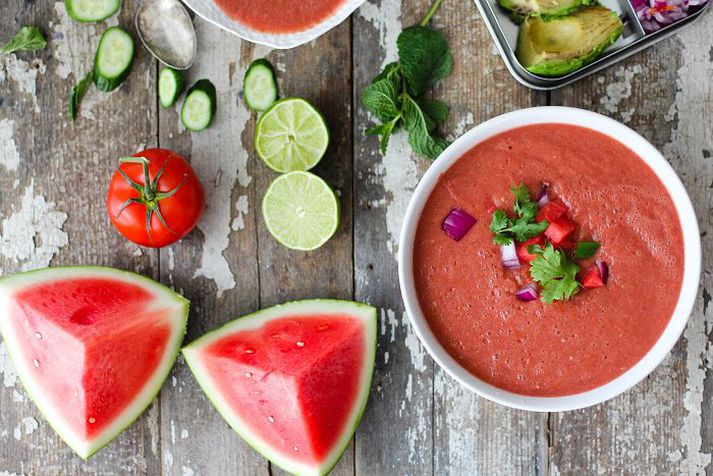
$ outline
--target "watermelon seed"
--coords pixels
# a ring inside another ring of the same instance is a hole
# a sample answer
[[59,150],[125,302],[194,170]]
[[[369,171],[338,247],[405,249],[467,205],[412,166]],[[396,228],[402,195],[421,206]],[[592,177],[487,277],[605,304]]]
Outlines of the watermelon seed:
[[320,332],[327,331],[325,330],[329,329],[329,325],[325,325],[327,324],[318,326],[317,330]]
[[36,339],[38,339],[38,340],[42,338],[42,335],[38,332],[36,332],[35,335]]
[[299,347],[304,347],[305,343],[303,341],[299,341],[295,344]]
[[253,354],[256,352],[252,349],[246,349],[245,352],[247,354]]
[[268,422],[273,423],[275,421],[273,417],[272,416],[268,416],[268,419],[267,417]]
[[297,452],[299,451],[299,448],[295,445],[293,445],[293,450]]
[[91,417],[88,420],[90,424],[92,424],[96,422],[95,418]]
[[35,368],[39,368],[40,363],[39,362],[38,360],[34,359],[33,362],[33,364]]
[[250,378],[252,377],[252,373],[250,372],[244,372],[245,377]]

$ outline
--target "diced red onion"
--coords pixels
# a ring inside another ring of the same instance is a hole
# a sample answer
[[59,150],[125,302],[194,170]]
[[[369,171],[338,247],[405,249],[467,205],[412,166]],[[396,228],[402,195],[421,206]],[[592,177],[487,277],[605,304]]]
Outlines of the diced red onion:
[[512,242],[507,245],[501,245],[500,249],[501,255],[501,261],[502,265],[506,268],[511,269],[519,268],[520,264],[515,244],[516,243]]
[[541,189],[538,195],[537,200],[539,207],[543,207],[548,204],[550,200],[548,194],[548,189],[549,185],[547,183],[543,183],[541,187]]
[[442,230],[451,238],[456,241],[460,241],[476,222],[476,219],[460,208],[453,208],[445,218],[442,224]]
[[710,0],[631,0],[632,5],[643,27],[646,32],[654,32],[683,18],[689,16],[689,7],[699,7],[707,3]]
[[603,283],[606,284],[608,279],[609,273],[609,268],[606,262],[602,261],[596,261],[595,264],[597,267],[599,271],[600,276]]
[[516,297],[521,300],[528,302],[536,300],[539,298],[539,294],[533,284],[529,284],[516,292]]

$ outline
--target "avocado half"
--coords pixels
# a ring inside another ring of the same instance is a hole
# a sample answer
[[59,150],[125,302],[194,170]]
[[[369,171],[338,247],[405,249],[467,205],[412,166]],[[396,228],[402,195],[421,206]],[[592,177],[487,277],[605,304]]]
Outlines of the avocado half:
[[593,4],[596,0],[497,0],[501,7],[510,11],[521,18],[529,15],[539,17],[567,15],[581,6]]
[[542,76],[561,76],[572,72],[597,59],[605,49],[619,38],[623,30],[623,24],[615,12],[600,6],[583,7],[568,16],[546,19],[535,17],[527,17],[520,27],[516,55],[522,66],[530,72]]

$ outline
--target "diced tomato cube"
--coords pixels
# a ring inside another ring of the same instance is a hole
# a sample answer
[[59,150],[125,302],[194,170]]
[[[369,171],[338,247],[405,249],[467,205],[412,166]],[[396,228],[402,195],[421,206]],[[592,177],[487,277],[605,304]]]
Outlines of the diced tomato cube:
[[537,222],[540,222],[546,220],[551,223],[552,222],[563,217],[568,211],[568,207],[561,201],[556,199],[551,201],[539,210],[538,214],[536,218]]
[[582,286],[587,289],[594,289],[602,287],[605,285],[599,270],[597,266],[594,265],[590,267],[582,278]]
[[558,247],[562,245],[575,231],[576,227],[575,223],[568,219],[564,218],[560,218],[550,222],[548,227],[544,233],[547,238],[552,244],[553,246]]
[[519,244],[517,247],[517,254],[520,260],[528,263],[535,259],[536,255],[529,252],[528,247],[532,245],[537,245],[544,246],[544,237],[541,235],[531,239]]

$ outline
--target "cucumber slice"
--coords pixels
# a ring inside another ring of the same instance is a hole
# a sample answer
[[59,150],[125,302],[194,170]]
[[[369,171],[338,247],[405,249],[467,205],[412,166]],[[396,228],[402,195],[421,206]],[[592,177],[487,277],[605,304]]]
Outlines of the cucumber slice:
[[244,100],[250,109],[261,112],[267,110],[271,105],[277,101],[279,95],[278,88],[273,67],[266,59],[258,59],[251,64],[245,74],[243,86],[243,90]]
[[184,126],[188,129],[196,132],[206,129],[211,123],[216,110],[216,90],[213,84],[207,79],[201,79],[194,84],[188,91],[181,110],[181,120]]
[[111,27],[106,30],[101,37],[95,58],[94,69],[94,83],[99,90],[106,92],[116,89],[124,80],[128,76],[134,56],[134,43],[132,37],[124,30],[119,27]]
[[121,0],[65,0],[65,5],[68,13],[71,18],[77,21],[84,22],[94,22],[101,21],[117,13],[121,5]]
[[175,103],[185,87],[185,83],[183,73],[171,68],[166,67],[161,70],[159,77],[158,89],[159,100],[163,108],[169,108]]

